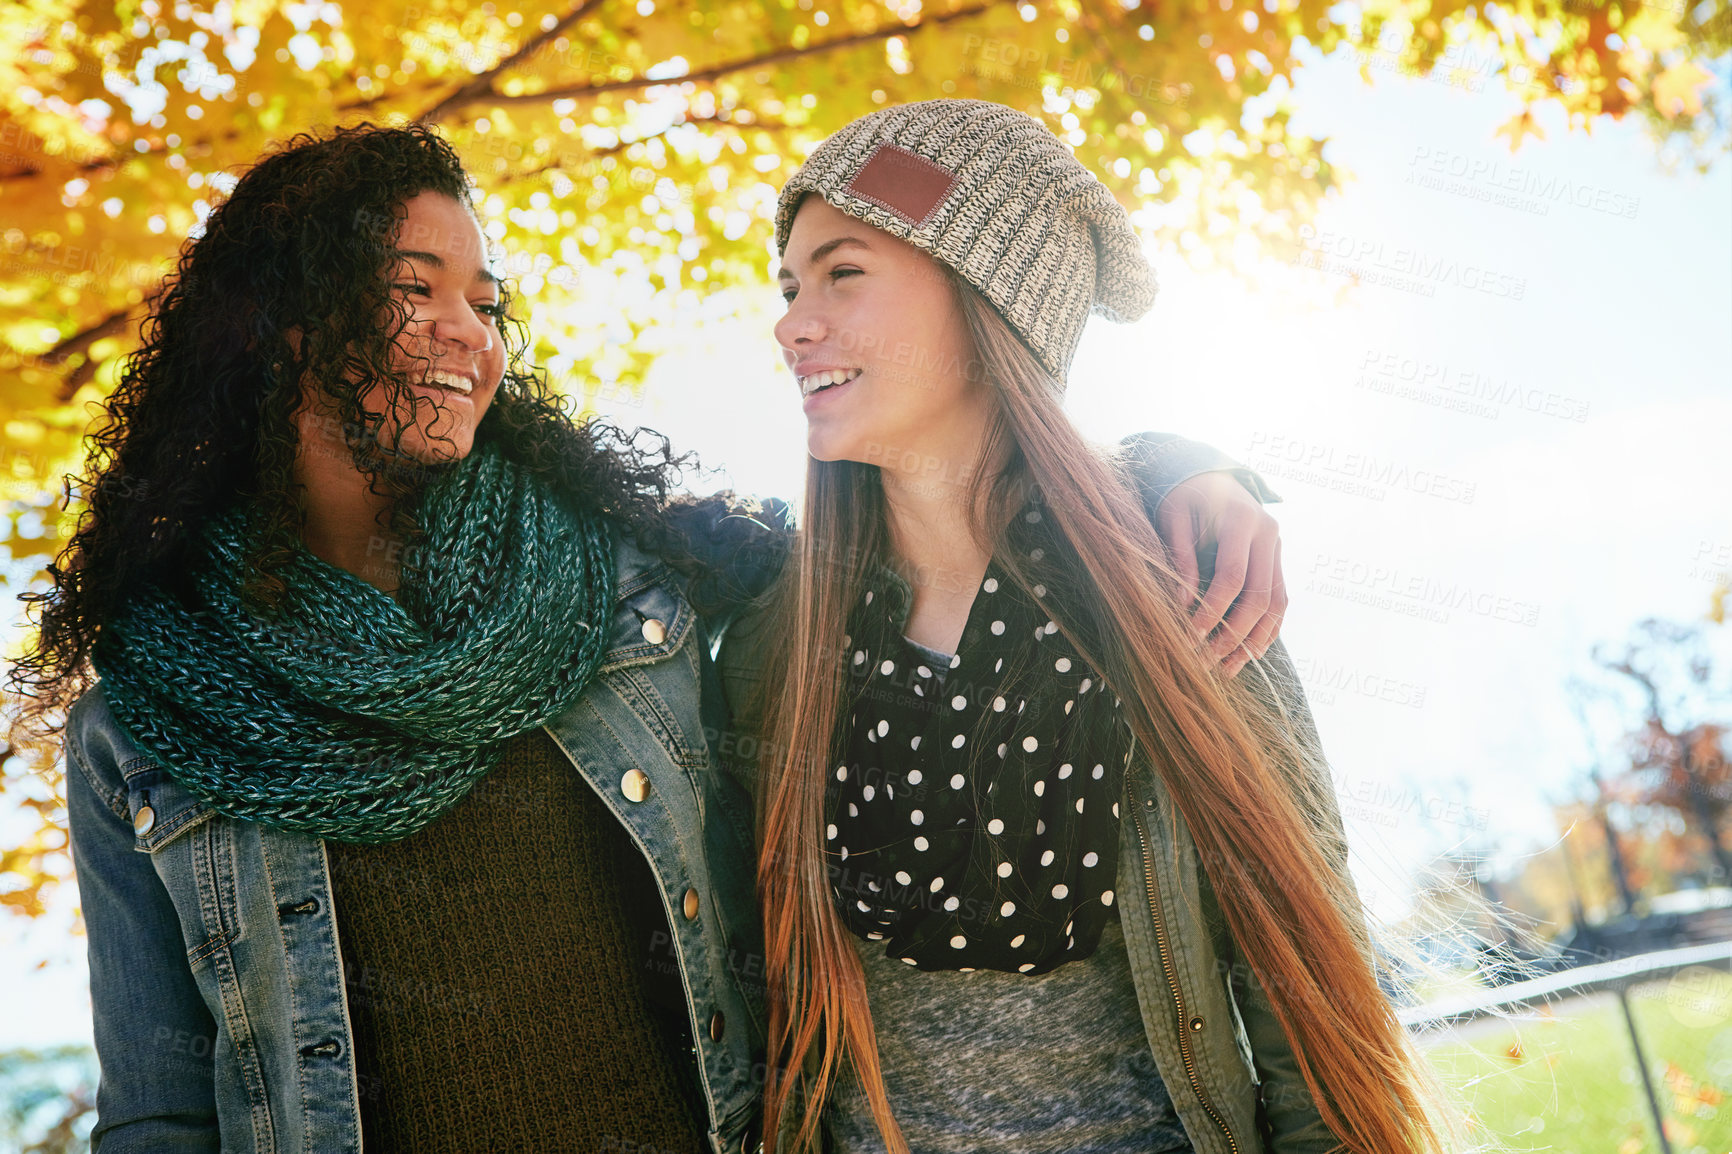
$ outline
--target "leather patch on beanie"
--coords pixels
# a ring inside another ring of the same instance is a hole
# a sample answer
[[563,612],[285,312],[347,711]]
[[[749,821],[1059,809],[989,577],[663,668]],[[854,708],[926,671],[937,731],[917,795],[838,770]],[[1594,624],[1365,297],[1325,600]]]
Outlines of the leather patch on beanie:
[[948,195],[956,182],[956,176],[935,163],[908,150],[892,144],[880,144],[844,190],[848,194],[888,210],[914,227],[923,226]]

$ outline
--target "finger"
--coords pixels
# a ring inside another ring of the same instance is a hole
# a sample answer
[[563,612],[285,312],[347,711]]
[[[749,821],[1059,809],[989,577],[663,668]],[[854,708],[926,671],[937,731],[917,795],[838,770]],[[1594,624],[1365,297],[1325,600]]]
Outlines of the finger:
[[1260,659],[1264,656],[1278,635],[1287,609],[1288,600],[1279,565],[1280,542],[1278,538],[1275,543],[1273,572],[1271,580],[1272,585],[1269,606],[1263,617],[1246,638],[1245,645],[1253,656]]
[[1231,653],[1235,644],[1243,643],[1252,655],[1260,656],[1273,636],[1276,623],[1268,623],[1267,612],[1270,606],[1272,581],[1278,537],[1273,533],[1272,518],[1265,518],[1268,523],[1252,542],[1245,590],[1239,595],[1228,621],[1245,627],[1244,636],[1231,644],[1224,638],[1217,641],[1217,652]]
[[1266,614],[1269,594],[1248,584],[1211,640],[1212,652],[1224,660],[1236,650],[1247,642],[1249,635]]
[[1202,635],[1206,636],[1222,623],[1223,617],[1244,588],[1251,537],[1246,521],[1240,519],[1235,510],[1225,511],[1218,527],[1219,535],[1214,572],[1201,603],[1192,615],[1193,627]]
[[1188,596],[1187,604],[1198,596],[1199,568],[1196,554],[1197,542],[1194,518],[1190,512],[1187,494],[1175,492],[1162,502],[1157,515],[1157,531],[1168,547],[1175,568]]
[[1236,677],[1249,663],[1252,656],[1246,648],[1241,646],[1232,653],[1221,665],[1223,673],[1229,678]]

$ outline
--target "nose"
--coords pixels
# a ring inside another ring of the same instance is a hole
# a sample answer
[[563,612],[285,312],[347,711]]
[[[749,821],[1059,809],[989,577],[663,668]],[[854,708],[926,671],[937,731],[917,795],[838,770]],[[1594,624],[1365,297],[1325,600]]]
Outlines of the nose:
[[813,294],[797,293],[786,311],[773,327],[774,336],[783,350],[785,360],[791,365],[797,358],[801,350],[823,340],[828,330],[816,302],[812,300]]
[[472,353],[486,352],[491,350],[494,337],[491,325],[464,300],[446,303],[431,317],[430,338],[436,348],[448,344],[455,344]]

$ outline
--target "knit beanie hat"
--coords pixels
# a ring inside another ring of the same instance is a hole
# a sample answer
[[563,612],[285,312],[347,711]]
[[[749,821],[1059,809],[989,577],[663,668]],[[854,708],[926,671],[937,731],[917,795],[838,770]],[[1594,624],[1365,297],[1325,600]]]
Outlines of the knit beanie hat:
[[990,300],[1061,387],[1090,312],[1115,321],[1134,321],[1150,308],[1157,286],[1125,211],[1106,188],[1042,122],[1007,106],[985,101],[944,99],[893,106],[855,120],[822,143],[781,191],[776,212],[777,252],[785,253],[798,206],[806,193],[816,192],[833,206],[926,251],[955,270]]

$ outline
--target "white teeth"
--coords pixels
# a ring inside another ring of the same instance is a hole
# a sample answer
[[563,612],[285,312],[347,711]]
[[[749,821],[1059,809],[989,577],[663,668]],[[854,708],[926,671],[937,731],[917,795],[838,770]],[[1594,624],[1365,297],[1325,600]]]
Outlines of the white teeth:
[[472,393],[473,383],[467,378],[444,370],[434,369],[429,372],[424,379],[424,383],[450,389],[467,396]]
[[859,369],[847,369],[845,370],[827,370],[797,378],[798,383],[803,396],[809,396],[820,389],[849,382],[859,376],[863,370]]

